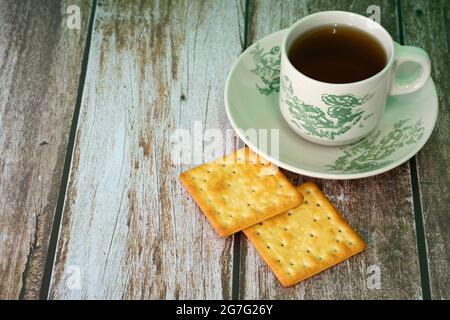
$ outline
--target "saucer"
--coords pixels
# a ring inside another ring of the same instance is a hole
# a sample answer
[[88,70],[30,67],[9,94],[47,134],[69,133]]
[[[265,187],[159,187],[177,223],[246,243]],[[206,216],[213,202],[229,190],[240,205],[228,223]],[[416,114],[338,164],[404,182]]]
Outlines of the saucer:
[[[323,146],[307,141],[296,134],[285,121],[280,112],[278,102],[280,55],[280,46],[287,29],[284,29],[263,38],[252,45],[241,55],[229,73],[225,88],[225,103],[227,115],[238,136],[256,153],[280,167],[296,173],[312,177],[331,179],[354,179],[372,176],[391,170],[413,157],[424,145],[431,135],[436,122],[438,110],[438,101],[435,87],[431,77],[421,90],[407,95],[388,97],[385,113],[378,128],[365,138],[353,144],[340,147]],[[267,141],[268,147],[260,147],[265,143],[255,143],[254,139],[250,139],[249,132],[259,132],[261,128],[269,137]],[[272,129],[278,129],[279,139],[278,156],[272,156],[270,137]]]

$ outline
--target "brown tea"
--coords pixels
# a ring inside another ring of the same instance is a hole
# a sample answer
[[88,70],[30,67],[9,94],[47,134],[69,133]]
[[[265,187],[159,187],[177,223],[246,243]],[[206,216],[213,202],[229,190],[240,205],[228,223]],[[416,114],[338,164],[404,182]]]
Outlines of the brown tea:
[[368,33],[359,29],[347,26],[331,25],[318,27],[301,35],[295,39],[288,52],[289,59],[294,67],[305,75],[316,80],[329,83],[350,83],[366,79],[378,73],[387,65],[387,59],[386,54],[382,46],[377,39]]

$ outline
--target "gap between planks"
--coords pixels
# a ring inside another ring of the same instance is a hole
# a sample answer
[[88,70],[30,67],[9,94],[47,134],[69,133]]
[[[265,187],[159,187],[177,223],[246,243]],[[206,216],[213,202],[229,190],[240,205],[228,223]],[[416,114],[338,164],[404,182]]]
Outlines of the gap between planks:
[[[234,235],[233,240],[233,254],[232,277],[232,300],[236,300],[240,299],[241,277],[241,246],[242,234],[243,233],[239,232]],[[248,34],[249,18],[249,14],[250,0],[245,0],[244,25],[244,39],[242,49],[242,54],[248,47]],[[241,140],[239,140],[240,144],[245,145]],[[240,146],[238,144],[238,149]]]
[[[418,173],[417,169],[416,156],[415,156],[409,160],[413,201],[413,206],[416,230],[417,247],[419,260],[420,273],[422,293],[422,298],[425,300],[431,300],[431,290],[429,276],[429,269],[427,255],[426,242],[424,228],[424,223],[422,207],[420,196],[420,188],[418,178]],[[398,20],[399,36],[400,45],[404,45],[404,29],[401,0],[396,0]]]
[[97,4],[97,0],[93,0],[91,14],[89,18],[88,32],[86,37],[86,41],[81,68],[77,97],[67,144],[66,155],[64,163],[60,186],[54,218],[50,236],[45,266],[41,285],[40,298],[42,300],[47,300],[53,271],[53,265],[56,253],[59,234],[69,178],[70,171],[74,149],[79,116],[82,100],[84,85],[87,71],[87,67],[89,58],[90,46]]

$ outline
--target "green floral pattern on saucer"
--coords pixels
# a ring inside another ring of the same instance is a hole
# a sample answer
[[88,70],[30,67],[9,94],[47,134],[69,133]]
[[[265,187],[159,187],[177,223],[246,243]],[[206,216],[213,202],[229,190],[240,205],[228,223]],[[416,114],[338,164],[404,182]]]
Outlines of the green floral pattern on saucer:
[[251,71],[253,73],[259,76],[263,84],[255,84],[260,93],[267,96],[275,92],[279,92],[280,80],[280,46],[275,46],[270,49],[266,51],[257,43],[254,48],[250,53],[253,58],[255,66]]
[[423,124],[420,120],[413,124],[407,124],[411,121],[409,120],[401,120],[396,122],[392,131],[382,136],[380,131],[350,146],[343,147],[343,155],[336,160],[333,165],[326,166],[332,171],[347,173],[364,172],[377,169],[390,164],[394,161],[392,160],[387,160],[390,156],[404,146],[416,143],[422,138],[424,130]]
[[[363,118],[364,110],[360,107],[371,99],[373,95],[367,94],[361,97],[357,97],[351,94],[336,95],[330,94],[322,94],[321,99],[329,107],[325,112],[320,107],[303,102],[298,97],[294,95],[290,79],[285,75],[281,81],[281,86],[286,89],[287,94],[286,101],[289,111],[295,120],[291,120],[295,125],[304,130],[310,135],[329,139],[333,140],[337,136],[345,133],[360,122]],[[366,115],[364,119],[368,118],[372,115]],[[359,127],[362,127],[362,122]]]
[[[282,30],[260,40],[246,50],[231,69],[225,88],[225,104],[228,117],[238,136],[253,150],[276,165],[293,172],[313,177],[329,179],[352,179],[368,177],[387,171],[405,162],[421,149],[432,133],[438,113],[438,101],[435,87],[431,77],[423,88],[414,93],[402,96],[388,97],[385,112],[377,129],[364,139],[356,143],[341,147],[331,147],[315,144],[299,137],[281,115],[278,103],[278,93],[280,89],[280,46],[287,30]],[[356,126],[366,126],[368,117],[375,117],[369,112],[361,113],[364,109],[364,101],[375,98],[370,96],[371,92],[359,96],[339,95],[323,92],[320,108],[322,113],[317,110],[318,104],[284,96],[291,101],[292,111],[300,117],[301,113],[312,115],[313,120],[323,125],[323,133],[331,136],[356,121]],[[257,142],[247,137],[247,131],[254,130],[277,130],[275,137],[279,137],[278,152],[272,155],[273,142],[270,134],[260,143],[259,136]],[[297,125],[307,124],[299,120]]]

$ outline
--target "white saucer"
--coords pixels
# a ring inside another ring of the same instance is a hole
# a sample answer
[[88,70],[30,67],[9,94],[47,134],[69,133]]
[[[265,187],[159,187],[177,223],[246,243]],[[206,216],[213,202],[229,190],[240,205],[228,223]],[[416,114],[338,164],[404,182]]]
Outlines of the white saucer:
[[[279,48],[286,29],[269,35],[250,46],[239,58],[229,73],[225,88],[225,102],[227,115],[238,136],[255,152],[280,167],[296,173],[313,177],[331,179],[354,179],[372,176],[391,170],[413,157],[424,145],[431,135],[436,122],[438,110],[438,101],[435,87],[431,77],[422,89],[412,94],[388,98],[386,109],[380,125],[370,136],[356,143],[342,147],[332,147],[315,144],[302,139],[292,130],[281,115],[278,105],[279,71]],[[263,149],[246,135],[247,129],[279,129],[279,152],[277,158],[271,155],[270,138],[268,148]]]

